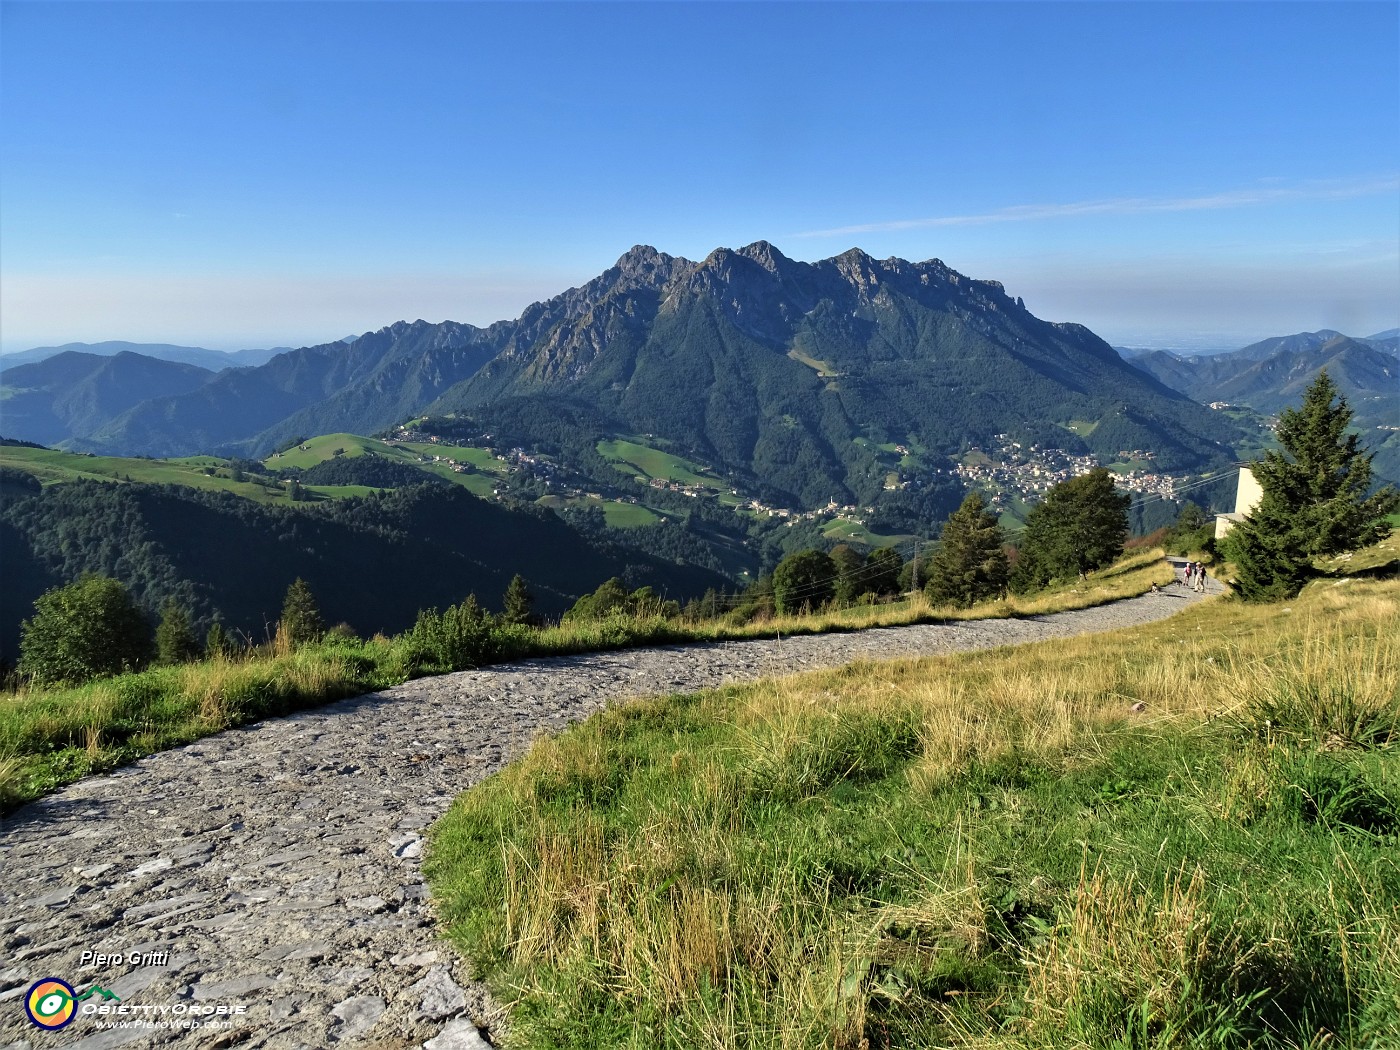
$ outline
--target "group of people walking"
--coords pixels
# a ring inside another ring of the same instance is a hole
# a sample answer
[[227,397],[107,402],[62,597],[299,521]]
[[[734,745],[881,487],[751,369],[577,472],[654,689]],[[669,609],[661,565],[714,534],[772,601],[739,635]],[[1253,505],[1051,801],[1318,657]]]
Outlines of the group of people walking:
[[1193,562],[1187,562],[1183,572],[1183,583],[1189,588],[1202,594],[1205,589],[1205,569],[1201,563]]

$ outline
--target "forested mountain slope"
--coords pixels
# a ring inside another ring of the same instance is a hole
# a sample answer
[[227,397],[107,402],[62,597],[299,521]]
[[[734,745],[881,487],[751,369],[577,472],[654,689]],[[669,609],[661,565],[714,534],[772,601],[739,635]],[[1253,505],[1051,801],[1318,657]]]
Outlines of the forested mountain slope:
[[885,477],[865,443],[914,442],[942,454],[1005,432],[1114,459],[1121,450],[1153,449],[1163,470],[1199,468],[1226,460],[1236,432],[1231,424],[1123,362],[1109,346],[1080,325],[1047,323],[1033,316],[995,282],[971,280],[936,261],[875,260],[856,249],[814,265],[790,260],[764,241],[736,251],[721,248],[697,264],[638,245],[595,281],[526,310],[494,360],[429,406],[429,413],[467,412],[489,422],[501,403],[523,399],[582,408],[624,433],[650,433],[811,506],[874,499]]
[[50,487],[7,490],[0,511],[0,547],[4,552],[5,587],[0,588],[0,659],[15,659],[20,620],[32,614],[32,601],[46,588],[94,571],[123,581],[152,616],[167,597],[186,603],[204,627],[215,617],[260,641],[279,614],[286,587],[298,576],[308,580],[328,623],[347,621],[360,633],[400,631],[412,625],[418,609],[453,604],[474,591],[485,605],[496,609],[511,578],[517,571],[529,580],[540,611],[557,616],[578,597],[614,575],[684,598],[725,583],[721,576],[586,539],[551,513],[531,507],[495,505],[449,485],[423,485],[366,498],[295,507],[264,506],[235,496],[176,487],[79,481]]
[[161,397],[142,403],[71,447],[86,451],[163,456],[234,450],[264,454],[283,441],[319,433],[341,431],[372,433],[410,416],[416,409],[484,363],[493,353],[486,331],[463,323],[399,322],[348,343],[338,342],[287,352],[258,367],[225,370],[198,390],[183,396]]
[[197,389],[215,376],[214,372],[195,365],[172,362],[124,351],[111,356],[66,351],[38,362],[7,367],[0,374],[0,436],[52,445],[76,435],[94,432],[127,410],[155,396],[177,396]]
[[1200,402],[1224,401],[1270,415],[1298,402],[1305,390],[1323,368],[1347,399],[1367,445],[1377,452],[1375,467],[1378,475],[1400,482],[1400,435],[1392,428],[1400,424],[1400,360],[1388,345],[1375,339],[1354,339],[1329,330],[1270,339],[1228,353],[1187,358],[1159,350],[1133,359],[1132,364],[1169,386]]

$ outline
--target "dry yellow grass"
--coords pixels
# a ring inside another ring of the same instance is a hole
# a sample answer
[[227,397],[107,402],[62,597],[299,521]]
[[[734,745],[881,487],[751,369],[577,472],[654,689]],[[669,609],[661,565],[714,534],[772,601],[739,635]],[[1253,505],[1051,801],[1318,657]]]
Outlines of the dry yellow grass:
[[[936,972],[952,957],[973,966],[1006,950],[1004,853],[989,870],[990,828],[1022,819],[1025,793],[993,779],[968,792],[969,770],[1029,764],[1049,778],[1033,805],[1047,806],[1057,780],[1102,767],[1129,739],[1178,748],[1200,738],[1207,766],[1183,762],[1148,798],[1190,826],[1249,829],[1295,777],[1279,764],[1290,755],[1263,724],[1271,697],[1318,695],[1316,742],[1325,748],[1342,711],[1358,726],[1395,724],[1400,710],[1400,580],[1315,583],[1289,607],[1207,602],[1166,621],[1118,633],[956,656],[855,665],[710,693],[687,701],[653,700],[614,710],[536,748],[500,776],[480,805],[504,806],[500,836],[508,932],[501,950],[516,995],[549,997],[569,986],[637,1011],[629,1046],[658,1045],[657,1024],[677,1046],[877,1047],[896,1017],[909,1046],[1107,1047],[1113,1025],[1136,1024],[1123,1046],[1175,1046],[1205,1031],[1241,1047],[1257,1032],[1260,995],[1304,996],[1317,960],[1296,955],[1298,885],[1261,886],[1248,924],[1220,899],[1235,883],[1193,860],[1152,858],[1163,838],[1102,851],[1078,880],[1026,878],[1019,904],[1061,917],[1017,948],[1022,1000],[1014,1027],[990,1028],[994,1005],[965,1005],[957,976],[942,999],[899,975]],[[1331,881],[1337,899],[1319,906],[1311,875],[1296,877],[1348,956],[1357,995],[1373,995],[1400,966],[1400,910],[1375,895],[1341,850]],[[891,821],[879,878],[904,886],[893,900],[841,888],[841,879],[859,877],[862,838]],[[1063,829],[1027,829],[1036,839],[1102,827],[1098,808],[1085,815],[1082,786],[1067,793]],[[952,828],[929,828],[914,813],[941,812],[967,792],[994,809],[995,819],[956,809]],[[843,798],[878,827],[826,825]],[[924,836],[937,843],[935,862],[898,846]],[[855,790],[868,781],[889,799],[866,810]],[[647,791],[617,802],[634,770],[647,777]],[[630,726],[657,726],[651,751],[629,738]],[[1116,775],[1098,773],[1114,805]],[[560,986],[530,974],[567,974]],[[1126,859],[1146,848],[1147,868]]]

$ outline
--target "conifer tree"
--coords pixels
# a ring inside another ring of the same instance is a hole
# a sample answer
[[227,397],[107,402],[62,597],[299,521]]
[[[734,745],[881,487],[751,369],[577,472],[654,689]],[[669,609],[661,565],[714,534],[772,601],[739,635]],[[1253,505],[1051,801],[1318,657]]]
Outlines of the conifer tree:
[[704,619],[712,619],[717,617],[723,606],[721,599],[713,587],[707,589],[698,604],[698,617]]
[[507,624],[528,625],[534,623],[533,608],[533,597],[524,578],[519,573],[512,578],[504,595],[503,603],[504,607],[503,619]]
[[162,606],[160,622],[157,627],[155,637],[157,661],[162,664],[178,664],[197,659],[201,653],[201,648],[195,635],[189,612],[172,599]]
[[287,590],[280,621],[280,631],[292,648],[320,638],[324,631],[324,623],[308,584],[299,576]]
[[979,601],[1000,596],[1005,587],[1008,573],[1008,562],[1003,546],[1004,538],[997,516],[988,510],[981,494],[974,491],[967,495],[958,510],[951,515],[943,528],[939,546],[928,566],[929,579],[925,592],[932,604],[950,604],[967,608]]
[[1390,529],[1385,517],[1400,505],[1400,494],[1389,486],[1370,495],[1372,454],[1362,450],[1358,435],[1345,432],[1354,414],[1324,369],[1305,392],[1300,408],[1286,408],[1280,415],[1277,435],[1282,451],[1271,450],[1250,467],[1263,493],[1259,504],[1227,535],[1226,552],[1237,568],[1236,587],[1241,596],[1252,601],[1286,599],[1296,595],[1313,571],[1311,559],[1357,549],[1380,540]]
[[233,652],[234,644],[232,639],[228,634],[219,620],[215,620],[211,625],[206,635],[205,646],[205,653],[207,657],[213,658],[230,656]]

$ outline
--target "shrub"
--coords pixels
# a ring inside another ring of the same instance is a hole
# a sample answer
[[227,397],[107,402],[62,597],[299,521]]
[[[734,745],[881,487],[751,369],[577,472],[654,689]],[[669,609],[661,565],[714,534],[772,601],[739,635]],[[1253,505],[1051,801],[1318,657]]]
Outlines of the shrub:
[[471,669],[493,661],[498,655],[495,618],[479,605],[474,595],[469,595],[464,601],[440,613],[435,609],[420,611],[416,622],[408,637],[410,661],[419,667],[432,666],[451,671]]
[[116,580],[89,574],[73,584],[48,590],[35,603],[36,616],[21,623],[20,671],[40,684],[79,683],[142,666],[150,656],[150,627],[124,586]]

